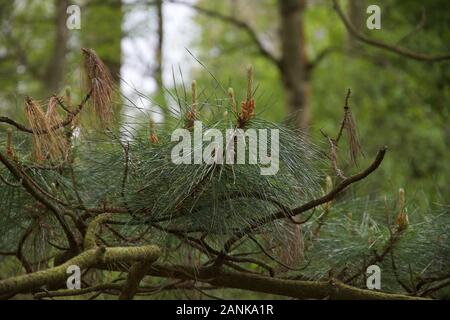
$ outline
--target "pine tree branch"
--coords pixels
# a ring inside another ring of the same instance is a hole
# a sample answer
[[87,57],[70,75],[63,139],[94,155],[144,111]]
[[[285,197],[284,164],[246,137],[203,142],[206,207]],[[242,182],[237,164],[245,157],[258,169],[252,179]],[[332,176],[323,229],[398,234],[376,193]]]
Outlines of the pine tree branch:
[[[383,160],[388,147],[384,147],[378,152],[376,157],[372,164],[363,171],[347,178],[342,181],[333,189],[327,194],[319,198],[313,200],[289,211],[289,216],[293,217],[334,199],[336,196],[350,185],[361,180],[362,180],[368,176],[378,168]],[[286,212],[283,210],[271,215],[269,215],[260,219],[256,219],[249,223],[249,226],[234,234],[224,245],[224,251],[228,252],[234,243],[252,231],[270,222],[280,219],[286,218]]]
[[393,252],[394,248],[401,239],[402,233],[403,235],[403,230],[397,229],[391,235],[389,239],[383,248],[380,254],[375,251],[373,256],[368,262],[364,263],[363,267],[359,271],[352,275],[347,278],[344,282],[346,283],[350,283],[362,274],[364,273],[368,266],[376,264],[382,262],[386,258],[388,254]]
[[139,247],[119,247],[109,248],[99,247],[87,250],[62,264],[56,267],[41,271],[15,277],[0,281],[0,296],[12,294],[32,291],[42,286],[49,286],[63,283],[67,278],[67,268],[72,265],[78,266],[81,270],[85,270],[89,268],[95,268],[100,265],[105,266],[113,264],[122,264],[146,261],[147,262],[152,262],[157,260],[161,253],[160,249],[156,246],[150,245]]
[[434,292],[438,291],[442,289],[450,286],[450,278],[448,278],[443,281],[439,283],[432,286],[420,293],[420,296],[425,296],[429,295]]
[[191,266],[171,266],[158,264],[154,264],[149,269],[148,274],[153,276],[184,279],[185,280],[194,280],[198,282],[205,282],[218,287],[241,289],[264,293],[280,295],[300,299],[345,299],[394,300],[416,300],[421,298],[406,295],[386,293],[382,292],[356,288],[333,279],[329,281],[310,281],[281,279],[247,273],[208,267],[195,268]]
[[6,156],[0,152],[0,160],[16,179],[20,181],[25,190],[33,197],[41,203],[48,209],[52,212],[55,217],[60,224],[66,236],[69,243],[70,248],[77,252],[78,248],[78,245],[74,235],[67,224],[60,209],[52,200],[47,198],[45,193],[44,194],[39,190],[28,176],[24,176],[14,163]]
[[97,247],[96,242],[96,237],[100,227],[102,223],[104,223],[109,219],[111,218],[112,214],[108,213],[103,213],[94,218],[89,224],[84,238],[84,250],[88,250]]
[[135,263],[130,267],[126,281],[119,296],[119,300],[132,300],[138,291],[140,282],[146,275],[148,269],[154,261],[152,260],[148,261],[144,261]]
[[108,290],[120,291],[123,285],[118,283],[109,283],[105,284],[101,284],[89,287],[78,289],[65,289],[54,291],[49,291],[39,292],[33,295],[34,299],[38,299],[58,297],[69,297],[82,295],[94,292],[100,292]]

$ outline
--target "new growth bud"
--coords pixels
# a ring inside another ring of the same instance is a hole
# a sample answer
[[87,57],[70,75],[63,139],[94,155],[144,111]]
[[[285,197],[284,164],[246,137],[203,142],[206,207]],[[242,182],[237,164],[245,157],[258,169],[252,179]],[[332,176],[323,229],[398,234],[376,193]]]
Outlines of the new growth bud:
[[239,114],[238,123],[238,127],[241,128],[245,127],[245,126],[254,116],[255,103],[253,97],[253,68],[251,65],[248,69],[247,74],[248,79],[247,80],[247,99],[241,103],[241,109]]
[[192,95],[192,104],[190,109],[186,114],[185,128],[192,128],[196,119],[198,118],[197,109],[198,102],[197,101],[197,84],[195,80],[193,80],[191,85]]
[[[330,176],[327,176],[326,178],[326,182],[325,193],[328,194],[333,188],[333,184],[332,180]],[[326,203],[325,202],[324,209],[325,211],[329,211],[331,207],[331,201],[330,201]]]
[[14,157],[13,146],[13,130],[10,128],[8,128],[7,131],[7,141],[6,152],[9,157]]
[[233,88],[229,88],[228,90],[228,94],[230,102],[232,112],[236,114],[237,112],[237,105]]
[[409,219],[407,213],[407,211],[405,205],[405,192],[403,188],[399,188],[399,213],[396,220],[397,226],[399,231],[402,231],[406,229],[409,223]]
[[157,136],[156,134],[156,130],[154,121],[151,118],[149,124],[150,128],[150,132],[149,141],[153,144],[158,144],[159,141]]

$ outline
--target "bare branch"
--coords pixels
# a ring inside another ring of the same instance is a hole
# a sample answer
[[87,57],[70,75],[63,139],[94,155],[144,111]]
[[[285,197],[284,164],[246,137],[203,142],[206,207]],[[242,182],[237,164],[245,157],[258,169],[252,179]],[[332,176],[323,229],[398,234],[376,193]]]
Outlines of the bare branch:
[[358,40],[369,45],[383,49],[397,54],[406,57],[416,60],[421,61],[435,62],[442,61],[450,59],[450,52],[440,54],[432,55],[413,51],[409,49],[399,46],[388,44],[381,41],[372,39],[366,36],[357,30],[355,26],[349,21],[343,12],[342,8],[339,5],[337,0],[333,0],[333,4],[335,9],[341,20],[344,24],[348,32],[354,37]]
[[259,38],[256,31],[246,22],[238,19],[232,16],[223,14],[216,11],[201,7],[195,4],[190,3],[180,0],[165,0],[166,2],[178,4],[186,6],[192,8],[200,13],[233,25],[247,33],[247,34],[258,49],[262,56],[274,64],[279,68],[281,68],[281,64],[280,60],[271,53],[263,44]]
[[339,51],[339,48],[335,46],[330,46],[325,48],[317,54],[315,58],[307,64],[307,68],[308,72],[311,72],[315,68],[327,57],[331,54]]

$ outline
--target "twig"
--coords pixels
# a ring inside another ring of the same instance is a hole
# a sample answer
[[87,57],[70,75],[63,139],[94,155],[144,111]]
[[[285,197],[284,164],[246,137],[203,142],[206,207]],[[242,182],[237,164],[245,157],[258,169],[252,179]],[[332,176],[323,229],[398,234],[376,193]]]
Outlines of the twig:
[[333,0],[334,7],[338,15],[344,24],[348,32],[354,37],[358,40],[369,45],[377,47],[397,54],[405,57],[420,61],[436,62],[450,59],[450,53],[445,53],[433,55],[416,52],[410,50],[406,48],[385,43],[381,41],[372,39],[359,32],[346,17],[341,8],[338,4],[338,0]]
[[72,112],[72,111],[67,108],[61,98],[56,95],[53,95],[53,97],[55,97],[59,105],[63,110],[69,114]]
[[47,134],[50,132],[66,126],[72,123],[73,119],[80,113],[87,102],[91,96],[92,91],[89,92],[75,110],[71,111],[61,123],[57,124],[48,130],[42,130],[34,132],[32,129],[25,126],[7,117],[0,116],[0,122],[6,123],[15,127],[20,131],[34,134],[38,135]]
[[269,253],[265,250],[265,249],[256,239],[256,238],[251,235],[249,235],[249,237],[261,250],[268,258],[285,268],[289,270],[296,271],[301,271],[302,269],[303,268],[299,269],[293,268],[285,264],[274,257]]
[[247,34],[258,49],[262,56],[274,64],[279,68],[281,68],[281,64],[280,60],[273,55],[263,44],[260,40],[255,30],[246,22],[238,19],[232,16],[227,15],[205,8],[199,6],[191,3],[179,0],[166,0],[166,2],[178,4],[182,5],[187,6],[201,13],[217,19],[231,24],[247,33]]
[[8,181],[0,175],[0,181],[9,186],[12,187],[16,188],[17,187],[21,187],[22,183],[22,179],[16,184],[12,183]]
[[37,200],[47,207],[53,214],[60,224],[66,236],[68,241],[71,248],[76,252],[78,251],[78,244],[73,233],[72,232],[64,218],[62,213],[58,206],[53,203],[50,199],[47,199],[46,195],[41,193],[42,190],[38,190],[32,182],[32,178],[26,178],[23,174],[11,160],[0,152],[0,160],[5,166],[17,179],[22,180],[22,185],[27,192]]
[[378,254],[375,250],[373,258],[366,263],[364,265],[362,269],[346,279],[344,282],[349,283],[358,277],[362,274],[363,274],[367,267],[374,264],[378,262],[382,262],[388,254],[392,252],[395,246],[399,241],[400,240],[403,233],[404,229],[397,229],[396,231],[392,233],[392,235],[382,250],[381,254]]

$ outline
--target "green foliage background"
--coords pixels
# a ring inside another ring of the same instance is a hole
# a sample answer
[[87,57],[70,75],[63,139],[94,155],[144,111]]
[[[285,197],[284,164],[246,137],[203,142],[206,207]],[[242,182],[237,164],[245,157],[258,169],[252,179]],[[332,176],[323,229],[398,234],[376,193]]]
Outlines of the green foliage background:
[[[448,243],[431,252],[423,244],[442,235],[448,242],[448,214],[445,210],[450,202],[450,61],[431,63],[414,61],[374,48],[352,42],[333,9],[330,1],[309,1],[305,14],[306,47],[309,58],[314,60],[324,48],[332,47],[333,51],[323,59],[313,72],[311,78],[311,95],[312,125],[309,131],[315,144],[327,148],[319,129],[334,134],[339,128],[346,88],[352,89],[351,108],[356,119],[364,152],[368,157],[360,162],[360,168],[365,166],[381,146],[388,145],[389,151],[380,169],[366,181],[350,191],[354,201],[343,201],[335,206],[329,223],[323,230],[323,240],[310,253],[320,262],[307,270],[309,275],[319,277],[328,271],[331,264],[341,264],[353,256],[355,265],[360,262],[359,252],[367,249],[367,239],[376,233],[380,238],[379,244],[388,238],[388,230],[382,226],[385,212],[383,198],[385,194],[395,209],[397,189],[404,187],[409,201],[411,227],[413,236],[404,240],[401,260],[399,264],[405,273],[414,256],[420,256],[416,272],[425,267],[427,262],[434,257],[441,259],[444,267],[448,267]],[[246,66],[252,64],[255,70],[257,111],[261,118],[279,123],[285,120],[287,115],[282,83],[276,67],[259,54],[255,46],[244,32],[228,24],[197,13],[194,19],[199,31],[192,46],[203,66],[193,62],[188,78],[196,79],[203,98],[208,97],[210,104],[219,104],[223,96],[208,72],[217,78],[223,87],[235,87],[238,102],[244,97],[246,84]],[[24,123],[23,98],[28,95],[44,100],[48,98],[43,77],[45,66],[52,63],[49,59],[54,43],[54,1],[18,1],[0,0],[0,114],[13,117]],[[382,29],[371,31],[359,25],[360,30],[369,36],[391,43],[398,43],[419,52],[436,53],[450,51],[450,2],[445,0],[420,1],[408,0],[380,0],[375,3],[382,7]],[[112,69],[119,70],[122,59],[121,42],[125,36],[121,27],[129,6],[117,6],[118,1],[86,1],[82,9],[84,23],[81,31],[74,31],[68,48],[63,87],[71,87],[75,102],[80,96],[81,85],[79,49],[84,46],[93,48]],[[276,0],[217,1],[199,0],[197,5],[245,20],[257,30],[264,44],[275,52],[279,51],[277,33],[279,20]],[[112,158],[100,157],[99,164],[103,168],[117,165],[121,162],[120,147],[105,146],[105,154],[116,152]],[[97,176],[96,166],[78,168],[87,172],[85,184],[107,185],[109,176]],[[2,206],[20,198],[19,194],[2,193]],[[18,270],[8,262],[0,266],[8,275]],[[423,27],[415,31],[423,10],[427,19]],[[344,158],[342,168],[349,173],[356,171]],[[349,212],[354,213],[353,220],[346,221],[338,218]],[[13,237],[12,231],[4,223],[5,237]],[[22,218],[11,216],[15,223],[25,224]],[[110,185],[108,191],[118,192],[118,186]],[[174,85],[166,81],[167,89],[173,91]],[[99,188],[99,194],[91,195],[96,199],[104,196]],[[0,131],[3,138],[6,127],[1,124]],[[144,92],[155,98],[161,93]],[[305,232],[313,232],[312,223]],[[336,233],[343,235],[336,241]],[[180,38],[185,30],[179,30]]]

